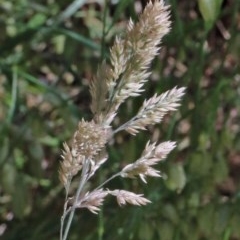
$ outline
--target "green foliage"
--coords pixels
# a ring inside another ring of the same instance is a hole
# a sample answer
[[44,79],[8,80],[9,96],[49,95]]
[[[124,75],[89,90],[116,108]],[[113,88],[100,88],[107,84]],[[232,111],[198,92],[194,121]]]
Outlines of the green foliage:
[[[239,23],[240,2],[215,0],[183,1],[170,0],[173,24],[171,33],[164,39],[160,55],[153,64],[153,71],[144,97],[148,98],[156,90],[161,92],[175,86],[186,86],[188,90],[180,111],[167,117],[161,125],[138,135],[133,142],[127,133],[119,133],[113,146],[109,146],[110,150],[110,159],[93,182],[103,179],[120,166],[120,162],[127,163],[139,156],[146,140],[151,136],[160,136],[162,140],[170,139],[178,141],[178,147],[165,162],[159,166],[167,180],[149,180],[147,186],[134,180],[124,181],[117,179],[108,185],[118,187],[122,187],[140,192],[144,187],[144,193],[153,203],[148,206],[140,208],[130,207],[119,209],[113,200],[108,201],[99,217],[93,216],[85,210],[75,216],[70,240],[114,239],[181,240],[235,240],[240,239],[239,217],[240,205],[240,181],[239,114],[240,109],[239,86],[239,42],[240,38]],[[118,4],[107,2],[105,6],[98,3],[86,4],[65,19],[60,21],[58,17],[68,8],[69,1],[48,1],[42,0],[35,3],[29,0],[13,1],[2,0],[0,10],[0,178],[0,236],[2,240],[20,239],[58,239],[60,219],[64,197],[58,178],[59,160],[61,144],[70,138],[78,122],[83,117],[90,120],[88,85],[96,71],[98,64],[103,56],[108,56],[108,49],[115,35],[124,31],[128,17],[136,18],[141,1],[120,0]],[[142,99],[135,99],[130,101],[119,110],[123,120],[136,113]]]
[[221,5],[223,1],[224,0],[198,0],[199,9],[202,15],[205,22],[206,29],[209,30],[213,27],[213,25],[217,19],[221,9]]

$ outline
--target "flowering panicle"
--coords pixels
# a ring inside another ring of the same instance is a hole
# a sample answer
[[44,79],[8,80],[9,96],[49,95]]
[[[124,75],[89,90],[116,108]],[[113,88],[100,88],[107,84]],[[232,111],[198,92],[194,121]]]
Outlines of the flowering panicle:
[[74,154],[76,155],[80,155],[84,156],[89,159],[91,159],[101,151],[105,145],[108,139],[108,130],[103,128],[101,125],[94,123],[94,121],[88,122],[87,122],[83,120],[78,123],[78,129],[75,133],[73,139],[73,149],[75,150]]
[[[64,150],[62,155],[63,161],[61,162],[61,166],[59,172],[59,176],[61,181],[65,187],[68,186],[68,182],[82,169],[82,165],[85,164],[85,161],[90,161],[94,171],[105,161],[107,157],[100,156],[101,151],[103,152],[106,143],[109,137],[109,129],[105,129],[100,125],[93,122],[95,121],[87,122],[83,120],[79,122],[77,131],[74,133],[72,141],[71,148],[64,142]],[[96,158],[95,160],[95,156],[99,156]]]
[[77,202],[76,207],[79,208],[88,208],[92,213],[97,214],[97,213],[100,209],[99,207],[103,204],[104,198],[108,195],[108,191],[106,191],[102,189],[98,189],[91,192],[88,192]]
[[161,177],[160,172],[160,171],[155,169],[151,166],[155,165],[160,161],[164,159],[168,154],[171,151],[175,148],[175,142],[166,141],[156,146],[156,142],[151,144],[148,142],[143,152],[141,157],[138,160],[131,164],[129,164],[122,169],[121,174],[122,177],[126,177],[133,178],[138,175],[141,179],[142,181],[146,183],[146,179],[145,178],[146,176],[157,177]]
[[184,94],[186,88],[182,87],[180,88],[175,88],[160,95],[155,94],[151,99],[145,100],[142,106],[136,115],[126,123],[119,127],[120,128],[114,131],[117,132],[121,130],[125,130],[131,134],[134,135],[140,131],[141,130],[145,130],[147,126],[152,125],[158,123],[160,123],[163,117],[170,111],[175,111],[180,104],[179,102]]
[[[163,1],[156,1],[154,4],[149,2],[142,14],[139,18],[139,22],[135,24],[130,19],[125,38],[122,39],[117,37],[110,52],[111,66],[104,64],[100,66],[97,77],[92,83],[91,87],[92,103],[91,110],[96,115],[103,115],[103,120],[110,124],[114,117],[121,103],[122,103],[129,97],[139,96],[143,90],[143,86],[150,74],[148,70],[149,65],[158,52],[161,40],[164,35],[169,32],[170,26],[169,14],[168,7],[164,5]],[[99,89],[103,89],[101,97],[99,97]],[[104,102],[104,97],[106,98]]]
[[123,190],[115,190],[113,191],[109,191],[109,195],[110,194],[117,197],[117,201],[120,207],[121,206],[126,205],[128,203],[134,205],[140,206],[141,205],[147,205],[145,204],[152,202],[147,199],[143,197],[142,198],[143,194],[135,194],[135,193]]
[[[145,100],[142,106],[134,117],[114,130],[113,131],[112,123],[118,111],[119,106],[129,97],[135,97],[139,95],[144,91],[143,87],[150,75],[149,66],[154,57],[158,54],[159,48],[159,44],[163,36],[169,32],[170,24],[168,7],[164,5],[163,0],[157,0],[153,2],[149,2],[136,24],[130,19],[124,38],[116,37],[113,46],[110,50],[110,63],[103,62],[100,66],[95,77],[90,86],[90,91],[92,99],[91,110],[94,116],[92,121],[81,120],[69,144],[63,143],[62,160],[59,172],[60,179],[66,190],[66,198],[61,223],[60,240],[66,240],[68,235],[69,230],[76,208],[87,208],[93,213],[98,213],[103,202],[108,195],[116,196],[117,202],[121,206],[129,204],[141,206],[151,202],[140,194],[136,194],[129,191],[116,189],[112,190],[102,188],[115,177],[132,178],[138,177],[146,183],[146,177],[161,177],[160,171],[155,169],[155,165],[167,157],[167,156],[175,147],[175,142],[167,141],[159,144],[148,142],[140,158],[124,167],[121,171],[113,175],[93,190],[86,193],[86,184],[89,180],[96,172],[108,159],[108,155],[106,149],[106,145],[117,132],[124,130],[133,135],[137,133],[141,130],[145,130],[147,126],[160,123],[165,114],[171,111],[175,111],[180,104],[180,101],[185,92],[185,88],[175,88],[160,95],[155,94],[152,98]],[[73,177],[79,173],[79,184],[75,194],[70,199],[68,196]],[[68,221],[65,225],[65,220],[68,215]]]
[[[99,118],[102,113],[105,109],[107,104],[107,101],[106,100],[109,87],[108,84],[108,79],[111,74],[111,71],[109,66],[108,66],[104,61],[98,69],[96,76],[93,80],[91,85],[90,86],[90,91],[92,99],[91,110],[94,115]],[[97,122],[101,122],[100,120]]]
[[63,145],[64,148],[62,156],[63,160],[61,163],[59,173],[59,177],[62,184],[67,188],[68,184],[68,182],[70,182],[73,176],[75,176],[82,168],[82,164],[84,160],[84,158],[83,156],[79,156],[75,157],[73,156],[72,152],[69,147],[65,142]]

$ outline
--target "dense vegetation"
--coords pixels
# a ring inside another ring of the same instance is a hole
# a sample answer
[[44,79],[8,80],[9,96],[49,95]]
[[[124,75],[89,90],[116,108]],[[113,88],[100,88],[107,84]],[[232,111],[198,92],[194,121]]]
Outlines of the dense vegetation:
[[[173,23],[171,32],[163,40],[161,51],[152,66],[153,71],[143,97],[130,100],[120,109],[121,121],[130,117],[137,111],[142,101],[156,92],[160,93],[177,85],[187,87],[187,91],[179,111],[166,117],[161,125],[150,128],[133,139],[126,133],[120,132],[110,148],[110,160],[92,181],[93,186],[120,167],[118,163],[125,164],[138,157],[148,138],[166,140],[170,139],[178,142],[178,147],[159,167],[166,179],[149,179],[147,186],[135,180],[115,180],[108,185],[143,191],[153,203],[141,208],[130,206],[120,209],[115,202],[109,199],[97,217],[84,209],[75,216],[70,239],[99,240],[120,240],[124,239],[141,240],[240,240],[240,234],[240,129],[239,125],[240,115],[240,66],[240,1],[228,0],[215,0],[183,1],[169,0]],[[135,21],[146,1],[121,0],[117,1],[75,1],[79,8],[69,8],[69,1],[41,0],[34,2],[30,0],[1,0],[0,9],[0,156],[0,236],[2,240],[31,239],[37,240],[48,239],[58,240],[60,219],[64,199],[64,193],[58,178],[58,173],[62,144],[70,138],[81,118],[91,119],[89,84],[101,60],[109,56],[108,51],[116,34],[123,34],[129,16]]]

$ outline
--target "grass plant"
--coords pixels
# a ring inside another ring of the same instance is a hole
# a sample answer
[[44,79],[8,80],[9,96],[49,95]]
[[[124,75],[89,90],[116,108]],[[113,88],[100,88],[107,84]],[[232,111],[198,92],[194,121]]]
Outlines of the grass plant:
[[[162,38],[170,30],[169,12],[163,1],[149,2],[140,17],[138,23],[134,24],[132,20],[129,21],[126,33],[123,38],[116,37],[114,44],[110,51],[110,64],[103,62],[99,68],[96,76],[91,85],[91,94],[92,100],[91,109],[93,116],[93,120],[89,121],[81,120],[78,124],[78,128],[74,134],[70,144],[64,143],[64,147],[59,175],[60,179],[66,190],[66,195],[63,213],[61,220],[60,240],[66,240],[68,236],[73,217],[77,208],[86,208],[97,214],[107,195],[115,196],[120,207],[129,204],[141,206],[151,202],[142,195],[130,191],[119,189],[109,190],[105,185],[110,181],[117,177],[130,178],[140,177],[142,181],[146,183],[146,176],[156,177],[160,177],[160,171],[152,167],[164,159],[175,146],[175,142],[168,141],[158,144],[157,142],[147,143],[139,159],[132,163],[127,165],[121,170],[110,177],[93,190],[86,191],[85,186],[89,181],[109,158],[106,150],[106,146],[119,131],[126,131],[135,136],[140,130],[146,130],[147,126],[153,125],[161,122],[162,118],[170,111],[175,111],[179,105],[179,102],[184,93],[184,88],[175,88],[160,95],[156,94],[149,99],[144,101],[137,114],[125,123],[114,129],[114,120],[118,112],[119,107],[130,97],[137,97],[144,91],[143,87],[147,80],[150,74],[149,69],[150,64],[159,51],[159,44]],[[77,189],[70,197],[69,194],[73,178],[80,173],[81,174]]]
[[[161,49],[148,67],[147,73],[151,72],[138,97],[129,97],[120,105],[109,129],[109,138],[104,146],[108,159],[100,167],[85,185],[80,198],[96,189],[99,185],[125,168],[139,160],[147,143],[157,146],[162,142],[177,141],[176,147],[168,154],[168,160],[152,166],[163,178],[153,178],[143,175],[148,184],[140,180],[142,176],[136,175],[132,180],[122,176],[116,177],[103,186],[103,191],[123,190],[139,194],[153,203],[143,207],[129,206],[120,208],[116,207],[116,197],[109,194],[104,198],[97,215],[91,214],[86,207],[76,209],[68,236],[69,240],[99,240],[169,240],[236,240],[240,240],[239,215],[240,207],[239,120],[240,113],[239,80],[240,1],[226,0],[180,0],[165,0],[169,7],[171,26],[171,31],[163,37]],[[116,35],[123,42],[127,31],[127,21],[130,17],[135,24],[148,1],[140,0],[118,0],[92,1],[76,0],[71,1],[43,0],[36,1],[28,0],[1,0],[0,9],[0,186],[0,240],[32,239],[37,240],[48,239],[59,240],[59,218],[62,214],[65,197],[63,184],[59,180],[59,169],[61,149],[65,141],[71,152],[74,133],[78,131],[78,122],[100,125],[96,113],[92,112],[91,94],[88,87],[95,83],[99,83],[100,76],[96,74],[102,67],[98,65],[104,60],[108,70],[111,66],[111,50]],[[135,129],[124,129],[124,124],[129,122],[139,111],[145,101],[175,88],[175,86],[186,86],[187,91],[178,110],[167,115],[161,120],[161,124],[149,124],[146,132],[141,129],[133,135]],[[69,191],[68,210],[73,206],[73,202],[81,175],[81,170],[73,177]],[[64,222],[65,228],[69,216],[68,212]],[[109,99],[108,92],[105,99]]]

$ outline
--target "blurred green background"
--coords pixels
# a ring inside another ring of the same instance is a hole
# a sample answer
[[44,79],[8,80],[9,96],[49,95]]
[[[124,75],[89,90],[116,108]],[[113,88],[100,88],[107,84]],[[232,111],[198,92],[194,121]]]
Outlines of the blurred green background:
[[[120,188],[145,194],[153,203],[143,207],[128,206],[120,209],[114,199],[109,198],[98,216],[92,214],[86,210],[77,211],[71,230],[70,240],[121,240],[125,239],[142,240],[240,240],[240,234],[240,98],[240,1],[236,0],[170,0],[166,3],[171,5],[172,30],[163,40],[161,52],[152,65],[152,73],[143,96],[129,100],[120,110],[117,121],[122,123],[135,114],[143,100],[152,96],[155,92],[160,93],[177,85],[187,87],[187,92],[177,113],[168,115],[160,125],[152,127],[133,138],[124,132],[118,134],[113,145],[109,147],[110,158],[92,181],[90,187],[109,176],[121,167],[137,158],[148,139],[163,141],[173,140],[178,142],[178,147],[159,167],[166,179],[148,179],[148,185],[141,183],[139,179],[116,179],[107,186],[112,189]],[[89,84],[103,58],[108,58],[108,51],[116,34],[123,34],[129,17],[136,19],[147,1],[119,0],[72,1],[62,0],[0,0],[0,239],[5,240],[47,239],[58,240],[59,224],[64,201],[64,191],[58,179],[58,172],[62,143],[70,139],[80,118],[91,120]]]

